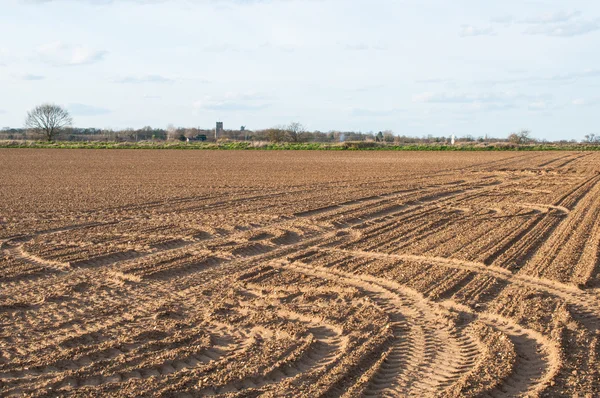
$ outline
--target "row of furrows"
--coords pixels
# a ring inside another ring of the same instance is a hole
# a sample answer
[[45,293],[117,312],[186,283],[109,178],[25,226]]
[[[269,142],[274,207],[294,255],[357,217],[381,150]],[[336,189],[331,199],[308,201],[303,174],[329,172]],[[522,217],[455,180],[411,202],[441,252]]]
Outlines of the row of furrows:
[[585,284],[590,280],[595,278],[594,272],[598,258],[598,247],[600,243],[600,230],[598,226],[600,218],[600,205],[597,198],[600,193],[600,179],[596,179],[591,183],[585,185],[585,190],[581,190],[580,197],[577,201],[577,205],[549,238],[540,247],[529,265],[522,271],[530,275],[542,276],[566,282]]
[[568,165],[575,162],[577,163],[581,163],[580,161],[585,158],[586,158],[593,154],[587,153],[586,154],[582,154],[574,155],[563,162],[561,162],[557,165],[553,165],[553,168],[556,169],[564,168]]
[[[204,241],[212,235],[204,233],[196,239],[192,237],[192,240],[177,238],[165,240],[164,235],[157,235],[159,240],[151,249],[150,253],[139,249],[123,247],[121,250],[119,245],[115,246],[107,253],[105,244],[91,245],[85,242],[79,243],[73,243],[71,249],[64,245],[42,245],[38,249],[44,252],[44,255],[31,258],[29,262],[43,262],[46,268],[51,267],[63,269],[69,266],[69,262],[64,259],[72,260],[72,265],[77,267],[104,266],[121,261],[144,257],[150,254],[163,251],[167,251],[191,245],[195,245],[198,240]],[[85,236],[90,236],[90,240],[93,241],[100,239],[100,243],[107,240],[111,234],[105,229],[105,224],[112,225],[116,223],[111,222],[109,223],[93,223],[88,225],[84,225],[82,231]],[[351,202],[344,206],[351,210],[358,204],[367,203],[373,201],[386,203],[390,198],[398,195],[393,192],[385,195],[368,197]],[[139,246],[138,241],[130,234],[126,232],[133,227],[124,227],[123,233],[116,233],[124,243]],[[249,255],[256,254],[268,249],[261,245],[251,246],[250,244],[246,250],[243,246],[237,249],[243,255]],[[163,234],[167,231],[164,226],[152,225],[148,225],[144,229],[151,235],[156,233]],[[371,214],[368,218],[376,218],[392,212],[397,209],[394,204],[389,210],[383,204],[383,212]],[[81,250],[91,250],[97,253],[90,258],[85,258],[81,257]],[[459,186],[463,183],[459,181],[455,183],[445,184],[440,186],[441,189],[447,189],[453,186]],[[72,228],[62,228],[57,231],[59,234],[64,231],[68,234],[71,230],[79,229],[77,225]],[[222,239],[223,234],[214,236],[214,239]],[[434,200],[438,197],[434,195],[426,200]],[[135,220],[128,219],[126,222],[135,224]],[[269,226],[260,225],[258,229],[269,227]],[[18,249],[26,255],[31,255],[20,249]],[[282,223],[282,221],[276,221],[274,225]],[[52,236],[55,240],[60,238]],[[438,188],[432,187],[431,189],[435,190]],[[76,258],[82,258],[78,260],[73,260]],[[283,219],[283,224],[287,221]],[[442,194],[443,197],[448,194]],[[85,248],[81,247],[82,243]],[[60,240],[64,242],[64,238]],[[277,244],[280,242],[273,242]]]
[[[416,187],[407,191],[414,191],[421,188],[425,184],[431,184],[432,178],[437,179],[451,174],[447,172],[433,174],[429,181],[424,177],[420,176],[401,179],[395,178],[386,180],[380,179],[372,181],[356,180],[356,184],[349,184],[343,181],[338,181],[307,186],[301,186],[296,189],[292,187],[288,188],[284,191],[250,196],[238,195],[232,199],[208,202],[200,204],[187,205],[180,210],[187,212],[194,212],[205,209],[227,211],[233,209],[241,203],[243,204],[244,212],[249,212],[255,214],[266,213],[281,212],[275,208],[284,202],[286,208],[292,207],[296,209],[295,214],[299,216],[304,216],[338,208],[343,209],[378,198],[379,200],[398,195],[394,187],[401,181],[407,185]],[[323,203],[323,189],[333,194],[340,192],[338,188],[343,188],[343,195],[339,195],[339,198],[356,197],[352,200],[341,202],[337,205],[329,205],[318,208],[306,208],[307,203]],[[379,192],[371,197],[361,197],[365,190]]]
[[538,168],[545,168],[553,163],[558,162],[565,159],[575,159],[578,157],[571,154],[567,154],[557,158],[553,158],[549,160],[543,162],[537,165]]
[[333,223],[340,226],[363,225],[371,220],[378,220],[386,217],[390,218],[427,204],[442,202],[446,199],[453,199],[461,194],[472,195],[474,191],[489,189],[500,183],[494,180],[490,181],[473,181],[467,182],[461,180],[443,184],[430,184],[423,186],[418,186],[413,189],[405,189],[388,194],[369,197],[319,209],[315,209],[300,215],[306,217],[313,217],[316,221]]
[[[67,311],[57,311],[55,307],[48,310],[53,314],[53,319],[46,319],[46,323],[56,325],[61,335],[65,336],[62,340],[66,340],[68,336],[72,336],[73,332],[68,330],[78,330],[88,334],[110,329],[123,324],[128,324],[131,320],[126,313],[126,303],[122,300],[128,296],[124,294],[115,297],[108,293],[108,301],[106,296],[95,298],[96,306],[89,306],[89,302],[81,304],[86,307],[82,310],[74,309],[71,302],[67,307]],[[70,379],[67,384],[72,384],[78,387],[82,387],[89,384],[103,383],[107,381],[91,375],[87,378],[75,376],[74,381]],[[161,300],[162,295],[167,292],[154,291],[154,295],[148,295],[148,290],[144,294],[144,300],[140,301],[140,294],[130,297],[136,301],[138,306],[147,307],[143,301]],[[90,318],[86,313],[95,312],[98,306],[110,308],[110,313],[103,313],[99,318],[96,314]],[[139,372],[142,376],[156,374],[153,370],[142,372],[138,370],[132,370],[133,376],[121,377],[120,380],[137,377]],[[283,243],[295,242],[295,239],[283,234],[277,238]],[[61,343],[55,339],[51,341],[44,339],[45,347]],[[337,343],[318,343],[327,347],[335,347]],[[45,348],[36,343],[36,351],[39,352]],[[63,384],[54,383],[52,387],[63,388]],[[103,323],[101,319],[110,316],[110,320],[105,318]],[[27,354],[20,351],[19,355]],[[126,315],[116,315],[120,312]],[[329,357],[328,353],[322,357]],[[114,362],[109,358],[107,362]],[[113,303],[109,304],[112,298]],[[154,311],[150,310],[150,315]],[[26,356],[31,357],[28,353]],[[99,322],[98,326],[94,326]],[[115,376],[115,380],[119,378]]]
[[[533,219],[532,223],[521,224],[520,228],[513,228],[514,233],[510,234],[508,252],[503,256],[496,256],[482,255],[483,261],[491,263],[494,259],[496,264],[505,264],[510,263],[522,266],[523,262],[528,260],[537,250],[540,243],[540,233],[542,238],[549,236],[564,217],[564,213],[556,213],[551,211]],[[593,320],[597,317],[597,306],[593,305],[591,296],[585,294],[581,295],[562,292],[563,298],[567,298],[578,315],[589,320],[585,324],[595,328]],[[500,279],[490,276],[483,281],[484,288],[478,287],[477,280],[473,284],[467,283],[470,289],[474,289],[476,296],[483,294],[490,295],[489,289],[484,286],[491,286],[495,292],[491,295],[497,295],[508,282],[502,274]],[[564,197],[573,198],[577,202],[586,194],[594,180],[588,180],[588,184],[583,184]],[[511,251],[511,247],[520,243],[525,244],[524,248],[515,248]],[[559,201],[557,206],[565,205],[569,201]],[[518,239],[519,236],[531,236],[531,239]],[[374,230],[382,229],[379,224],[375,224]],[[497,249],[488,251],[492,253],[501,252]],[[400,224],[392,221],[387,224],[396,225]],[[366,242],[370,239],[361,238]],[[495,247],[491,243],[489,247]],[[535,286],[536,282],[530,283]]]
[[[156,351],[157,343],[151,343],[141,346],[135,345],[119,346],[120,350],[106,347],[99,353],[93,351],[85,353],[82,360],[70,365],[68,374],[47,381],[43,386],[61,390],[76,388],[84,388],[88,386],[122,382],[143,378],[164,376],[176,371],[181,371],[206,364],[209,358],[216,359],[213,351],[207,351],[199,356],[197,352],[193,352],[188,355],[179,355],[171,343],[166,347],[167,353],[174,358],[165,362],[159,366],[146,366],[139,363],[139,356],[152,351]],[[291,377],[312,367],[320,367],[332,360],[338,353],[341,343],[340,337],[332,334],[331,330],[327,329],[322,325],[313,324],[310,330],[315,340],[297,363],[289,363],[282,367],[284,374]],[[244,382],[244,388],[258,388],[269,383],[269,377],[279,378],[281,372],[274,368],[265,379],[261,381],[257,378],[247,378]],[[112,314],[113,323],[93,332],[89,328],[85,329],[88,336],[94,333],[99,334],[102,329],[109,330],[116,326],[128,324],[127,320]],[[157,291],[157,298],[167,295],[168,284],[161,289],[152,288]],[[251,357],[251,349],[245,354],[236,356],[239,360]],[[22,377],[19,381],[28,384],[32,383],[31,377]],[[178,292],[177,294],[183,301],[183,296],[189,297],[189,292]],[[45,367],[42,371],[56,368],[56,363]],[[102,368],[102,376],[92,371],[98,367]],[[27,365],[28,370],[37,368],[35,363]],[[150,354],[149,360],[158,355],[154,352]],[[186,342],[185,347],[190,345],[194,348],[194,343]],[[140,366],[125,366],[133,362]],[[145,303],[139,302],[140,307],[147,307]],[[15,379],[24,376],[14,373]],[[229,360],[222,364],[228,367]],[[12,391],[20,391],[16,386]],[[143,329],[143,325],[134,326]],[[116,366],[115,371],[109,371]],[[59,341],[58,345],[65,345]]]
[[[20,290],[31,281],[31,277],[39,277],[48,276],[56,272],[70,271],[75,268],[110,266],[114,264],[123,264],[126,273],[130,267],[132,272],[147,263],[151,268],[145,271],[140,269],[141,274],[153,277],[159,277],[170,274],[170,271],[189,272],[208,266],[216,265],[221,261],[220,256],[199,256],[193,257],[189,253],[198,254],[199,250],[219,251],[226,256],[251,256],[274,250],[283,245],[288,245],[298,242],[302,233],[314,233],[315,226],[287,229],[285,224],[290,224],[289,219],[283,219],[272,225],[267,227],[260,225],[252,230],[230,233],[220,232],[214,235],[205,233],[201,238],[186,240],[177,239],[164,241],[153,246],[150,251],[131,250],[115,248],[109,250],[109,254],[99,254],[87,259],[80,260],[70,263],[51,260],[25,251],[23,245],[32,239],[28,238],[6,242],[2,245],[5,258],[1,261],[6,263],[10,258],[11,263],[27,264],[22,275],[16,275],[11,278],[6,278],[4,286],[9,290]],[[171,264],[171,269],[166,264],[163,270],[156,268],[153,263],[157,261],[162,261],[164,256],[171,257],[187,257],[189,261],[181,263],[181,270],[176,263]],[[43,252],[58,250],[63,250],[61,245],[55,246],[49,245]],[[267,238],[259,240],[246,237],[259,235],[265,233]],[[101,244],[97,250],[106,253],[108,249],[103,249]],[[245,244],[244,239],[248,240]]]
[[[95,334],[113,330],[118,325],[131,323],[134,317],[149,317],[153,315],[152,304],[159,298],[154,295],[147,297],[134,297],[131,290],[116,289],[103,283],[96,285],[89,283],[90,279],[77,275],[67,275],[76,279],[71,283],[64,277],[54,279],[56,295],[41,296],[48,291],[47,285],[40,285],[37,290],[21,296],[20,301],[26,302],[27,297],[38,297],[39,304],[21,311],[5,315],[7,323],[0,341],[5,346],[4,355],[10,362],[2,367],[13,366],[36,357],[46,357],[55,356],[57,349],[77,336]],[[44,297],[40,302],[39,296]],[[101,279],[104,275],[98,275]]]
[[134,342],[124,342],[104,340],[90,344],[79,345],[76,354],[42,364],[33,363],[22,369],[5,372],[1,376],[4,381],[2,390],[4,394],[31,392],[38,390],[53,391],[106,384],[126,382],[130,380],[158,377],[187,369],[196,368],[243,350],[253,341],[248,336],[216,327],[208,334],[198,327],[170,334],[154,330],[140,333],[133,338]]
[[[366,251],[374,250],[391,253],[409,253],[437,256],[447,256],[465,260],[477,260],[492,264],[498,257],[503,256],[502,261],[512,266],[524,264],[520,260],[527,260],[540,244],[539,240],[523,239],[526,235],[536,236],[541,233],[545,236],[551,233],[562,217],[562,212],[557,215],[553,212],[541,214],[529,211],[499,218],[490,218],[486,216],[465,214],[459,217],[454,213],[432,207],[416,209],[403,215],[400,211],[391,220],[361,230],[361,237],[344,245],[347,247],[359,248]],[[506,237],[499,242],[491,238],[490,230],[498,230],[500,236]],[[511,250],[515,244],[523,245],[525,241],[529,247]]]
[[[431,250],[435,255],[452,255],[464,259],[472,259],[479,255],[477,247],[479,243],[472,235],[477,230],[481,231],[477,237],[483,240],[486,245],[493,246],[494,242],[489,242],[489,230],[494,228],[507,229],[507,222],[502,219],[491,219],[477,215],[463,215],[459,218],[455,211],[446,211],[436,206],[424,207],[410,208],[393,213],[387,222],[378,222],[369,228],[367,223],[365,228],[361,230],[361,237],[346,244],[347,247],[359,247],[363,250],[375,250],[396,253],[401,252],[426,253]],[[524,216],[527,223],[533,223],[542,217],[533,213],[514,214],[508,222],[513,225],[510,230],[513,231],[518,227],[522,228]],[[464,237],[462,247],[455,240],[463,235]],[[435,254],[441,251],[446,247],[444,254]],[[453,198],[452,203],[458,202],[458,198]],[[444,203],[445,207],[450,203]],[[464,235],[466,231],[470,235]]]
[[[590,330],[597,330],[600,326],[600,303],[597,295],[592,292],[580,290],[573,286],[561,284],[551,280],[535,277],[520,273],[515,274],[502,268],[494,266],[488,266],[482,263],[472,262],[448,258],[433,257],[410,255],[400,255],[326,248],[319,249],[346,256],[346,262],[352,257],[386,260],[396,265],[392,267],[392,273],[402,271],[410,278],[402,281],[403,284],[410,283],[423,286],[420,290],[435,290],[439,287],[431,288],[430,283],[422,284],[423,279],[421,275],[425,275],[429,272],[426,268],[441,267],[437,272],[443,274],[445,269],[454,273],[461,270],[481,276],[477,283],[482,283],[489,286],[485,291],[479,291],[477,285],[471,286],[467,283],[464,288],[476,289],[478,295],[485,294],[495,298],[507,284],[531,289],[564,300],[571,309],[575,318],[579,320]],[[398,265],[398,261],[409,262],[409,264],[420,264],[417,272],[414,267],[409,274],[406,268]],[[452,297],[459,296],[463,293],[459,290]],[[473,301],[472,296],[466,296],[467,301]],[[380,268],[377,272],[384,272]],[[309,258],[302,261],[311,261]]]
[[560,223],[563,218],[552,214],[546,214],[534,218],[509,231],[491,250],[482,253],[478,259],[486,264],[493,265],[508,269],[512,271],[517,271],[524,266],[529,259],[537,252],[544,241],[553,233]]

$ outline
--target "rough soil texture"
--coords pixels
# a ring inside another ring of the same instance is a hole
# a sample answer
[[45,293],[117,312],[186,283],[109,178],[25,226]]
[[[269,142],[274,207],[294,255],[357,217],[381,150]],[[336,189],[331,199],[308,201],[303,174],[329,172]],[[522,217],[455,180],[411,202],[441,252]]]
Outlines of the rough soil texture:
[[0,150],[0,396],[139,396],[308,397],[409,396],[430,397],[600,396],[600,153],[500,153],[268,152],[36,150]]

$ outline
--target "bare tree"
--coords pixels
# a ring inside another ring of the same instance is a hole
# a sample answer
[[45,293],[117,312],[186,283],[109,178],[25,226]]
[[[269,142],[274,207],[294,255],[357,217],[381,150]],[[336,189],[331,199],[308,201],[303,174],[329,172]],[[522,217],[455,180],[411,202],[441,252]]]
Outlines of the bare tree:
[[518,135],[520,137],[521,143],[527,143],[531,141],[530,131],[524,129],[519,132]]
[[584,142],[591,143],[595,143],[600,142],[600,136],[596,136],[598,135],[592,133],[592,134],[585,135],[585,137]]
[[291,122],[285,129],[288,137],[291,142],[299,142],[304,138],[305,128],[301,123],[295,122]]
[[59,132],[64,128],[71,125],[73,121],[67,110],[58,105],[47,103],[35,107],[35,108],[28,112],[25,124],[26,128],[45,135],[48,141],[52,141]]
[[527,130],[524,129],[516,133],[511,133],[508,138],[509,141],[516,144],[525,144],[530,142],[531,141],[530,132],[531,131]]

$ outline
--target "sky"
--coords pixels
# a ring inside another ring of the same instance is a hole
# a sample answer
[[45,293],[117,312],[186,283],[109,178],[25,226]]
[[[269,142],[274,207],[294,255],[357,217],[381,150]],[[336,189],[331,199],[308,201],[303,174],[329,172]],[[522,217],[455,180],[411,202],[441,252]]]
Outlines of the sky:
[[211,128],[218,119],[228,128],[260,129],[297,121],[311,130],[391,131],[398,135],[479,136],[507,137],[511,132],[527,128],[538,139],[582,139],[587,133],[599,134],[600,81],[600,3],[596,0],[511,0],[497,1],[461,0],[0,0],[0,127],[22,127],[28,109],[48,101],[68,108],[76,126],[114,129],[175,126]]

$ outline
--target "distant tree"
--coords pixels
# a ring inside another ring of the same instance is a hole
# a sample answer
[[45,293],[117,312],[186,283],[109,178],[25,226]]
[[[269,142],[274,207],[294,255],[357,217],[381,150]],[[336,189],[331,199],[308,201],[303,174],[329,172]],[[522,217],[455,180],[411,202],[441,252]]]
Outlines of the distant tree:
[[195,128],[188,128],[184,130],[184,134],[185,138],[188,138],[192,139],[198,135],[199,133],[199,129]]
[[594,135],[596,134],[589,134],[584,136],[584,142],[589,143],[596,143],[600,142],[600,136]]
[[384,132],[383,130],[383,140],[388,143],[390,143],[394,142],[394,138],[395,138],[393,131],[389,130],[385,130]]
[[54,139],[59,132],[66,127],[71,125],[73,121],[68,111],[60,106],[53,104],[47,103],[35,107],[35,108],[28,112],[25,124],[26,128],[38,133],[42,133],[49,142],[54,140]]
[[174,140],[179,139],[179,135],[180,135],[177,130],[173,124],[169,124],[167,127],[167,140]]
[[269,129],[265,130],[266,135],[268,140],[276,143],[284,141],[286,137],[286,130],[276,127]]
[[363,134],[359,132],[358,133],[354,132],[347,132],[346,131],[345,136],[346,141],[364,141],[366,140],[366,136]]
[[521,143],[527,143],[531,141],[530,131],[528,130],[521,130],[518,134],[519,137],[521,141]]
[[288,140],[292,142],[299,142],[303,140],[305,131],[306,131],[304,126],[300,123],[296,122],[292,122],[285,128]]
[[508,138],[509,142],[517,144],[525,144],[530,142],[531,141],[530,132],[531,131],[527,130],[524,129],[520,131],[515,133],[511,133]]
[[375,141],[378,142],[382,142],[384,138],[383,132],[381,131],[379,131],[376,136]]
[[327,142],[328,140],[328,134],[318,131],[316,131],[312,133],[312,141],[317,142]]

